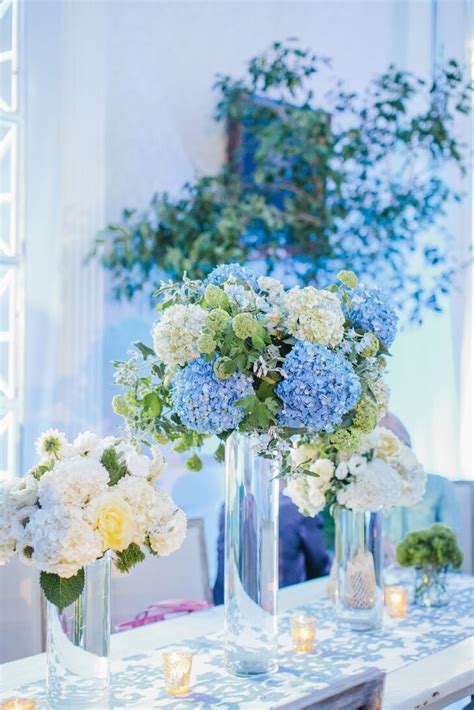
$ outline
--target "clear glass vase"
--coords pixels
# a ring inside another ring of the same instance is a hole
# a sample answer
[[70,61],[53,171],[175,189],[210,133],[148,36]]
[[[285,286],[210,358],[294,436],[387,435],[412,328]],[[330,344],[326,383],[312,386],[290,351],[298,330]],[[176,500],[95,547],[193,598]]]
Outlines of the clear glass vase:
[[365,631],[381,627],[383,619],[383,555],[382,532],[382,512],[359,512],[343,509],[338,511],[336,519],[336,535],[338,550],[337,561],[338,569],[337,612],[338,621],[356,631]]
[[262,457],[258,452],[264,441],[256,436],[243,435],[236,432],[229,437],[226,447],[225,583],[225,657],[227,670],[237,676],[250,676],[276,672],[278,665],[277,595],[278,587],[278,557],[279,461]]
[[446,605],[448,602],[448,586],[447,567],[436,568],[432,567],[416,567],[415,573],[414,604],[426,607],[437,607]]
[[110,672],[109,663],[110,629],[110,556],[107,552],[102,558],[85,567],[85,583],[83,591],[78,599],[68,607],[61,609],[47,602],[47,694],[49,708],[107,710],[109,703]]

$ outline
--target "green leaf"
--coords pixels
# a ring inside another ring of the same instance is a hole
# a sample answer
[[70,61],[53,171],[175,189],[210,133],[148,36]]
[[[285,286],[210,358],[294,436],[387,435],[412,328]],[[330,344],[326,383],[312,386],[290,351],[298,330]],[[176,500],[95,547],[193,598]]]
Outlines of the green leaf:
[[63,578],[56,574],[44,572],[40,573],[40,584],[47,600],[56,606],[60,609],[64,609],[78,599],[83,590],[85,577],[83,568],[81,568],[76,575],[69,578]]
[[186,469],[193,472],[197,472],[201,470],[203,466],[202,461],[198,455],[197,454],[193,454],[185,463]]
[[153,349],[141,342],[137,341],[136,341],[132,344],[140,351],[142,355],[145,360],[150,356],[154,356],[155,354]]
[[221,442],[218,447],[214,453],[214,456],[215,460],[219,463],[223,463],[225,459],[225,446],[223,442]]
[[132,567],[140,563],[145,559],[145,555],[137,543],[131,543],[126,549],[120,552],[116,552],[115,564],[118,570],[123,573],[128,573]]
[[102,455],[101,462],[107,470],[109,474],[109,486],[113,486],[123,477],[127,474],[127,469],[126,465],[120,462],[115,448],[113,447],[105,449]]
[[157,417],[161,414],[162,410],[162,404],[159,399],[155,392],[149,392],[143,399],[143,410],[146,415],[152,417]]

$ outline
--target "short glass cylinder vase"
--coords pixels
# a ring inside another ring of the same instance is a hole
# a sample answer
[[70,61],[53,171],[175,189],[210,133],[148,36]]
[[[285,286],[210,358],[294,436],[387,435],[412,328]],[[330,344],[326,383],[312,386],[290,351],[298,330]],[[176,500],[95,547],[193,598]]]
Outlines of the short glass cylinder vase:
[[446,605],[448,602],[448,585],[447,566],[439,568],[429,567],[419,567],[415,568],[414,604],[425,607],[437,607]]
[[47,602],[47,700],[50,708],[72,709],[105,710],[109,709],[110,681],[109,650],[110,644],[110,582],[111,570],[110,553],[106,552],[102,558],[85,567],[85,581],[84,588],[79,598],[71,605],[63,609]]
[[336,609],[338,622],[355,631],[366,631],[381,628],[383,620],[383,555],[382,532],[382,512],[358,512],[341,508],[336,515],[336,527],[338,578]]
[[228,438],[226,447],[225,582],[225,662],[228,672],[238,676],[254,676],[275,672],[278,667],[278,628],[277,620],[278,556],[279,462],[273,459],[265,458],[258,453],[265,441],[256,436],[245,435],[235,432]]

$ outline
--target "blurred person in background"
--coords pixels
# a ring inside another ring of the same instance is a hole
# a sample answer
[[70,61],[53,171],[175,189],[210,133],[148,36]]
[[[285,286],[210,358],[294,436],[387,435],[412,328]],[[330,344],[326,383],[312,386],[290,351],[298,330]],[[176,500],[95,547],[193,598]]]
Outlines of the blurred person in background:
[[[291,500],[282,493],[286,483],[281,480],[279,519],[279,588],[287,586],[323,576],[329,573],[331,558],[327,551],[323,538],[323,530],[324,522],[322,516],[318,515],[313,518],[303,516]],[[217,546],[217,574],[214,589],[214,601],[216,605],[224,603],[224,560],[225,538],[225,512],[223,504],[219,516],[219,532]]]
[[[425,493],[421,501],[412,507],[400,508],[395,508],[384,514],[384,539],[387,544],[386,554],[390,559],[394,554],[394,548],[404,537],[408,532],[428,527],[434,523],[442,523],[450,528],[459,537],[459,512],[453,483],[444,477],[439,475],[428,473]],[[408,432],[400,420],[393,413],[388,413],[380,422],[380,426],[389,429],[400,438],[403,443],[411,448],[411,439]]]

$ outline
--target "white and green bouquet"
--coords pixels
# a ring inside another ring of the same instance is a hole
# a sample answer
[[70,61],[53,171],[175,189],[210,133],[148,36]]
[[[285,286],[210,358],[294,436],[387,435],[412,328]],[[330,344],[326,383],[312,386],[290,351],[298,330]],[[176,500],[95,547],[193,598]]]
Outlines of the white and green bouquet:
[[[352,271],[340,271],[337,282],[321,290],[312,286],[287,289],[275,278],[254,275],[248,268],[235,264],[218,266],[204,281],[191,281],[185,276],[181,282],[164,284],[157,293],[159,318],[153,330],[153,343],[138,343],[128,362],[117,362],[116,382],[126,390],[114,399],[114,410],[125,417],[131,438],[146,444],[173,442],[176,452],[192,451],[186,465],[192,470],[199,470],[202,464],[197,451],[207,438],[216,435],[221,440],[216,451],[216,458],[223,459],[225,441],[232,432],[267,434],[267,443],[262,455],[271,456],[277,450],[284,453],[283,460],[288,462],[289,441],[296,435],[319,433],[327,446],[337,451],[353,451],[359,447],[362,436],[373,429],[386,410],[388,393],[383,377],[387,353],[396,334],[397,316],[379,290],[363,288]],[[290,471],[284,462],[282,475]]]
[[140,453],[130,443],[112,437],[100,438],[91,432],[83,432],[70,444],[62,432],[48,429],[38,440],[36,446],[40,462],[22,478],[4,478],[0,480],[0,565],[16,554],[26,563],[40,570],[40,583],[48,600],[62,609],[78,599],[84,586],[84,567],[111,551],[117,568],[124,573],[145,558],[144,550],[159,556],[168,555],[181,546],[186,533],[186,517],[167,494],[157,489],[155,484],[165,467],[165,459],[157,446],[152,447],[152,458]]
[[292,448],[290,456],[294,475],[289,479],[285,492],[304,515],[316,516],[328,503],[333,512],[339,507],[359,512],[385,510],[398,506],[409,507],[420,501],[424,493],[426,481],[426,474],[411,449],[406,445],[391,431],[378,425],[373,431],[362,435],[358,449],[352,452],[337,451],[334,447],[328,446],[324,437],[317,436],[301,440]]

